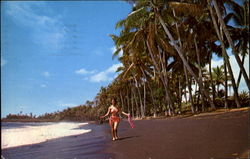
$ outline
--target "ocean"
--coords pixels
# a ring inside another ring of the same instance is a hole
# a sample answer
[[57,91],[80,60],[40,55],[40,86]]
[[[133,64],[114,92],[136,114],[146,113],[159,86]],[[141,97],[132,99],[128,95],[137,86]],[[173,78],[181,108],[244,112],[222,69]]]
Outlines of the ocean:
[[103,124],[101,125],[85,123],[71,122],[45,122],[41,123],[33,122],[28,123],[16,122],[1,122],[1,128],[2,132],[1,135],[2,143],[1,148],[3,157],[13,159],[56,159],[56,158],[60,159],[73,158],[71,159],[92,158],[102,159],[105,158],[109,158],[111,155],[104,152],[105,145],[108,139],[110,139],[109,128],[107,124]]

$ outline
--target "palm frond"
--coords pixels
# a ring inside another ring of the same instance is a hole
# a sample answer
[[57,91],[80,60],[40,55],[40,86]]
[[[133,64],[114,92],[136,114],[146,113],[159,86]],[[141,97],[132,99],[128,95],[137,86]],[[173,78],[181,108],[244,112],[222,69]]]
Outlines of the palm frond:
[[130,13],[126,18],[127,19],[121,20],[116,24],[116,29],[119,28],[124,27],[124,30],[127,31],[128,31],[139,28],[139,27],[145,23],[145,18],[148,18],[148,13],[145,7],[142,7]]
[[113,59],[117,56],[118,56],[122,49],[120,48],[117,49],[116,47],[116,51],[113,53],[112,58]]
[[118,21],[116,24],[115,29],[122,28],[124,25],[126,21],[126,19],[125,19]]
[[168,4],[170,8],[174,10],[178,17],[179,16],[183,15],[190,16],[201,16],[204,11],[204,9],[201,5],[188,3],[178,2],[169,2]]
[[117,68],[116,72],[124,71],[125,69],[125,67],[123,66],[121,66]]
[[162,45],[164,50],[166,51],[164,52],[171,54],[172,56],[176,56],[177,55],[175,50],[172,45],[171,45],[167,42],[161,38],[159,38],[159,41],[161,45]]
[[117,42],[119,38],[119,37],[113,34],[109,34],[109,35],[112,39],[117,46]]
[[127,69],[124,73],[122,77],[124,78],[128,72],[134,65],[134,63],[132,63]]

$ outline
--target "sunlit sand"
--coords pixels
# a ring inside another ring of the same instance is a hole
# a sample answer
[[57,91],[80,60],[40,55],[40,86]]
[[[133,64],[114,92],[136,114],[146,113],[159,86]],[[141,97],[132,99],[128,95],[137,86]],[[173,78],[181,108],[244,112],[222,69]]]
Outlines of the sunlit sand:
[[87,124],[89,123],[70,123],[62,122],[60,123],[53,123],[48,125],[42,126],[26,126],[21,128],[7,129],[2,130],[1,137],[2,142],[1,147],[3,149],[13,147],[38,143],[46,141],[50,139],[54,139],[56,138],[69,136],[73,135],[77,135],[85,133],[91,132],[91,129],[76,129],[82,126]]

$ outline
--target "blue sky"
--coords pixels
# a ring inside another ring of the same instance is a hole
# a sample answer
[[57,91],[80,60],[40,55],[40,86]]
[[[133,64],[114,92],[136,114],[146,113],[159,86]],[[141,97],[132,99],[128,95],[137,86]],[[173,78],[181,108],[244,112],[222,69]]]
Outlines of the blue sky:
[[112,60],[112,53],[114,49],[114,43],[108,34],[119,34],[118,30],[115,30],[115,25],[117,21],[125,18],[132,8],[128,3],[120,1],[81,1],[41,2],[23,2],[2,2],[2,54],[1,59],[2,81],[1,100],[2,117],[10,113],[17,113],[21,111],[25,113],[31,112],[38,115],[47,112],[52,112],[76,105],[83,104],[88,100],[92,100],[98,92],[101,86],[105,86],[112,81],[115,75],[115,70],[120,64],[116,59]]
[[[18,113],[21,111],[24,113],[32,113],[38,115],[48,112],[52,112],[83,104],[88,100],[93,100],[101,86],[107,86],[116,75],[115,70],[120,65],[117,59],[112,60],[112,54],[114,51],[114,43],[108,34],[118,34],[120,30],[115,30],[115,26],[116,22],[126,17],[131,10],[131,6],[127,3],[122,1],[70,1],[50,2],[50,1],[17,2],[6,1],[2,3],[1,12],[1,34],[2,43],[1,58],[1,71],[2,75],[1,84],[1,116],[3,117],[10,113]],[[222,60],[215,56],[213,60],[213,67],[223,64]],[[235,59],[230,57],[235,74],[239,72]],[[246,90],[246,85],[242,79],[240,90]],[[249,61],[246,61],[245,66],[249,73]]]

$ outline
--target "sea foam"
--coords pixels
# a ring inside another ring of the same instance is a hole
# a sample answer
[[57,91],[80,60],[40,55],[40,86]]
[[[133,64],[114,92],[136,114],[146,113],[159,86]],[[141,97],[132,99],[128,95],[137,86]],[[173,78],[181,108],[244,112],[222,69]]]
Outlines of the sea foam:
[[8,148],[25,145],[34,144],[46,141],[50,139],[52,139],[69,136],[82,134],[85,133],[91,132],[91,129],[80,129],[81,126],[88,124],[89,123],[81,123],[65,122],[62,122],[58,123],[53,123],[37,126],[36,125],[30,126],[26,126],[19,128],[6,129],[2,129],[1,138],[2,143],[1,146],[2,149]]

